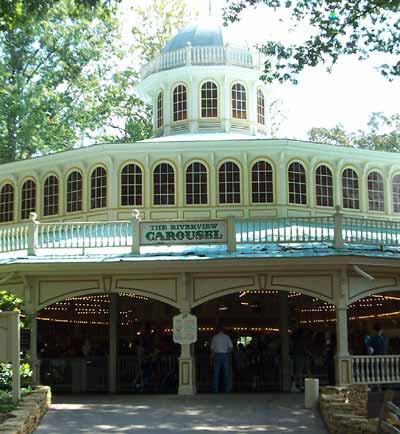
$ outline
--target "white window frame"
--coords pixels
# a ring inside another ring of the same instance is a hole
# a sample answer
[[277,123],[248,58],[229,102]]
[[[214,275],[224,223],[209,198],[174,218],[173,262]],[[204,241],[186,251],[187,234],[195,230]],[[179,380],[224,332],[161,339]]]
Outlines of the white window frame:
[[287,172],[288,186],[288,203],[298,205],[307,205],[307,174],[306,170],[304,166],[301,162],[297,161],[292,161],[288,166]]
[[[343,170],[341,175],[342,191],[342,205],[344,209],[349,209],[360,210],[360,198],[359,181],[359,177],[356,171],[353,168],[349,167]],[[345,176],[345,174],[349,174],[352,176]]]
[[[256,204],[273,203],[274,201],[274,173],[272,165],[266,160],[257,160],[251,167],[251,195],[252,203]],[[255,166],[260,166],[260,162],[265,164],[264,171]]]
[[[333,175],[331,170],[328,166],[324,164],[320,164],[315,171],[315,190],[316,206],[325,207],[334,207],[334,202]],[[320,169],[324,169],[324,173],[319,173]]]

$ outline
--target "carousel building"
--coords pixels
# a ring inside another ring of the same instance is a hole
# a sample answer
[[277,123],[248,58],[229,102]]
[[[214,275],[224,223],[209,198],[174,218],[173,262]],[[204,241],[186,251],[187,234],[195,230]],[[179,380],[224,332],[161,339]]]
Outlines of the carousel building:
[[[268,138],[267,107],[271,97],[269,87],[259,79],[264,60],[247,46],[230,45],[219,25],[208,19],[189,26],[171,39],[156,58],[142,69],[141,95],[153,106],[154,138],[130,144],[100,144],[2,165],[0,169],[0,288],[22,296],[32,326],[29,340],[36,381],[48,382],[60,390],[83,391],[170,391],[175,389],[181,394],[191,394],[209,387],[208,344],[215,322],[222,320],[235,340],[235,353],[248,347],[247,362],[236,355],[237,383],[256,391],[271,387],[288,390],[293,379],[291,338],[299,328],[306,330],[305,346],[317,355],[322,355],[325,332],[336,333],[336,383],[392,383],[400,381],[399,355],[365,355],[354,337],[373,321],[387,322],[391,329],[398,329],[400,274],[400,157],[395,154],[293,140]],[[173,318],[188,319],[183,335],[172,343]]]

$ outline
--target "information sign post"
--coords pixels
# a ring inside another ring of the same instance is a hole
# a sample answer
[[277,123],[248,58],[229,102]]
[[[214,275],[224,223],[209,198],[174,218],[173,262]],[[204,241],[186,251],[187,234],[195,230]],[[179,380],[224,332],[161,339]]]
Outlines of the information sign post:
[[174,342],[182,345],[195,343],[197,340],[197,317],[190,314],[182,313],[173,317],[173,340]]

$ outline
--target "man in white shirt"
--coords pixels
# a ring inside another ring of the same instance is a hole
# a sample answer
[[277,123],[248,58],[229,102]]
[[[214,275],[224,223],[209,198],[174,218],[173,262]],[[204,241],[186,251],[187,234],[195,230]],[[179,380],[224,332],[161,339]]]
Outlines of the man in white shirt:
[[211,347],[213,363],[213,392],[217,393],[219,389],[221,371],[223,371],[224,385],[224,391],[228,393],[232,388],[230,361],[230,354],[233,348],[232,342],[229,336],[224,333],[224,328],[221,324],[217,329],[217,334],[214,335],[211,342]]

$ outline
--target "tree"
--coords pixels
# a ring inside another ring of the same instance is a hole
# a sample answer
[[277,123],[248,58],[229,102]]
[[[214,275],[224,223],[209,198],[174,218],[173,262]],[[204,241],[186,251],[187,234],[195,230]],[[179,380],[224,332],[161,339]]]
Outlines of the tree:
[[347,132],[341,124],[339,124],[332,128],[313,128],[308,132],[310,141],[347,146],[366,149],[395,152],[400,152],[400,114],[386,115],[380,112],[375,112],[370,114],[366,131],[359,130],[355,132]]
[[118,26],[113,14],[113,7],[100,4],[88,6],[74,0],[62,0],[49,2],[13,0],[8,2],[14,7],[7,9],[7,14],[2,14],[0,41],[0,79],[2,86],[0,93],[0,161],[7,162],[30,157],[37,154],[71,148],[90,131],[94,131],[110,117],[112,107],[105,99],[116,85],[113,79],[112,61],[121,57],[116,43],[118,36]]
[[[197,14],[191,12],[185,0],[150,0],[143,6],[142,0],[135,0],[132,9],[135,15],[135,22],[140,23],[132,27],[133,41],[125,52],[131,65],[137,65],[135,69],[131,68],[124,73],[119,74],[119,84],[109,97],[114,99],[115,110],[113,120],[106,126],[104,133],[100,136],[100,140],[110,142],[131,142],[150,137],[152,132],[151,107],[144,105],[142,101],[138,100],[136,93],[132,90],[137,85],[141,66],[155,58],[162,48],[175,32],[187,24]],[[130,94],[127,95],[127,89],[131,89]]]
[[287,80],[297,83],[296,75],[307,66],[315,66],[321,64],[328,64],[328,70],[336,63],[340,56],[348,54],[357,54],[360,60],[367,59],[372,52],[394,54],[395,58],[391,64],[384,64],[380,66],[381,73],[391,79],[400,75],[400,62],[398,56],[400,52],[400,0],[370,0],[366,1],[352,0],[299,0],[295,1],[287,0],[237,0],[230,3],[223,13],[226,22],[239,20],[240,14],[247,7],[262,4],[274,9],[287,8],[291,14],[291,21],[293,26],[308,24],[311,31],[307,39],[294,44],[284,44],[279,41],[269,41],[259,48],[266,56],[264,79],[269,82],[276,80],[282,82]]
[[132,28],[132,32],[134,40],[134,46],[139,53],[143,63],[153,60],[175,31],[179,30],[183,27],[197,15],[197,12],[188,7],[186,0],[151,0],[149,6],[141,6],[142,2],[132,8],[137,16],[137,20],[140,24]]

